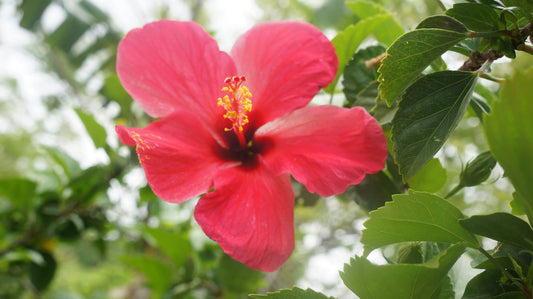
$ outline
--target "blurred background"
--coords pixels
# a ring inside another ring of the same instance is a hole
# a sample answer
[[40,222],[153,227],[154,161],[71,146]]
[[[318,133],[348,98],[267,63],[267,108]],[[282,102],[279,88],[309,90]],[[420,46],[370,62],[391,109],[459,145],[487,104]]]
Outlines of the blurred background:
[[[127,31],[158,19],[192,20],[199,23],[218,40],[222,50],[229,51],[236,38],[257,22],[286,19],[307,21],[316,25],[330,38],[358,18],[339,0],[224,0],[0,0],[0,298],[240,298],[249,293],[262,293],[295,286],[314,289],[339,298],[353,298],[353,294],[342,284],[338,272],[351,256],[363,252],[358,242],[368,210],[376,206],[360,205],[363,195],[351,186],[345,194],[329,198],[320,198],[294,182],[297,204],[295,211],[296,249],[289,261],[278,271],[269,274],[253,271],[224,255],[216,243],[209,240],[194,221],[192,214],[196,200],[177,205],[159,200],[148,187],[134,151],[119,144],[113,127],[118,123],[141,128],[152,121],[123,89],[115,72],[116,46]],[[453,188],[465,163],[487,149],[478,118],[470,112],[437,157],[446,169],[442,175],[443,186],[438,194],[444,196]],[[451,200],[467,214],[509,210],[508,206],[510,186],[498,168],[485,184],[458,192]],[[377,0],[409,30],[427,16],[442,13],[451,1],[417,0],[403,1]],[[376,251],[371,258],[377,262],[386,262],[382,252]],[[461,65],[456,56],[444,57],[450,65]],[[488,97],[496,88],[487,83]],[[365,43],[370,45],[377,43],[370,38]],[[456,275],[470,275],[458,269]],[[342,99],[344,94],[340,90],[336,96]]]

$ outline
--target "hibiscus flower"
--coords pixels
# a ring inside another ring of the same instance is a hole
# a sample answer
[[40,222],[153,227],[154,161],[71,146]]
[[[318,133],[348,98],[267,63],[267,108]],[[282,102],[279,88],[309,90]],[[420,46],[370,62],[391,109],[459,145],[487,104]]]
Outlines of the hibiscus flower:
[[362,107],[347,109],[331,105],[307,106],[313,97],[335,77],[338,61],[332,44],[315,26],[299,22],[275,22],[256,25],[237,40],[230,54],[220,51],[216,42],[197,23],[162,20],[130,31],[118,45],[117,71],[124,88],[151,117],[160,118],[143,129],[117,126],[116,130],[122,143],[135,147],[148,182],[155,194],[164,200],[177,203],[202,195],[195,209],[194,217],[208,237],[216,241],[227,254],[252,268],[267,271],[275,271],[288,259],[294,248],[293,212],[295,199],[290,176],[305,185],[309,191],[325,197],[341,193],[350,185],[359,183],[367,173],[376,173],[383,168],[387,154],[385,137],[378,123]]

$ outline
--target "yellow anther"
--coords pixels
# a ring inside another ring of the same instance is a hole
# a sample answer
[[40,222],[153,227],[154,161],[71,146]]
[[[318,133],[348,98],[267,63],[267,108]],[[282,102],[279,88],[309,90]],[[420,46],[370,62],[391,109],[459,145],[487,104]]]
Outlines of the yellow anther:
[[237,130],[239,132],[243,132],[243,126],[249,122],[248,117],[246,113],[252,111],[252,103],[251,99],[252,95],[248,88],[242,84],[246,81],[246,78],[242,76],[233,76],[225,79],[225,83],[229,85],[222,88],[221,91],[228,93],[221,98],[218,98],[218,106],[222,106],[227,112],[222,116],[226,119],[230,120],[233,124],[231,128],[225,128],[225,131]]

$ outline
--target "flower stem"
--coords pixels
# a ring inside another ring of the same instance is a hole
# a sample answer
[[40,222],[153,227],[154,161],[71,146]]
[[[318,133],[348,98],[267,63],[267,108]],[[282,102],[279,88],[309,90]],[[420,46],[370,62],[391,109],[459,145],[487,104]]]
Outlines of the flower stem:
[[454,195],[465,187],[464,185],[460,184],[459,184],[451,190],[445,197],[445,199],[447,199]]

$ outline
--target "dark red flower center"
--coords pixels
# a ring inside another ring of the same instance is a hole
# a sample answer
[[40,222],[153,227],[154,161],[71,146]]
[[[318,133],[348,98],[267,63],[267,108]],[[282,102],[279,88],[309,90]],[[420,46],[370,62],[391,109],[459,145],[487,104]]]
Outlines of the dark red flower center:
[[251,124],[247,114],[252,110],[252,94],[244,84],[247,79],[243,76],[233,76],[225,79],[223,83],[227,84],[221,90],[227,94],[218,99],[218,105],[224,108],[226,112],[223,116],[224,119],[229,120],[232,126],[224,128],[224,136],[230,148],[224,148],[217,144],[216,154],[224,160],[241,162],[241,167],[248,169],[254,169],[258,164],[258,155],[262,154],[271,147],[272,143],[266,139],[260,140],[254,140],[254,134],[256,129],[253,122]]

